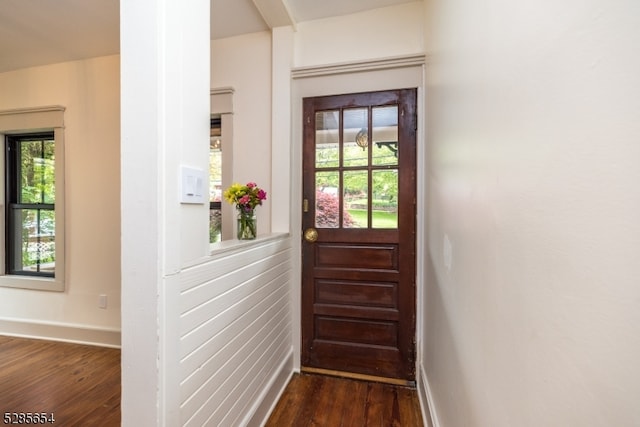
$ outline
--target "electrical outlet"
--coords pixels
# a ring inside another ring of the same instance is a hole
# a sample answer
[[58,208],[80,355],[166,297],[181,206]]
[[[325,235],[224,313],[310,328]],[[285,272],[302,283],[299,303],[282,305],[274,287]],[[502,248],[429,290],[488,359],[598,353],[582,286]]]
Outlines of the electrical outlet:
[[107,295],[105,294],[100,294],[99,297],[98,307],[102,309],[106,309],[107,307]]

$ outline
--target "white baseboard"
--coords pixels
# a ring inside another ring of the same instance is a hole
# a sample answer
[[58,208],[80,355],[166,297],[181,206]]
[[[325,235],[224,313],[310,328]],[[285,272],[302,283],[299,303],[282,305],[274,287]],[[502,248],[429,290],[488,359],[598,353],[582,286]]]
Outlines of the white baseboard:
[[258,398],[256,408],[249,420],[245,425],[251,427],[264,426],[287,386],[294,372],[293,353],[293,349],[291,349],[287,356],[283,360],[278,368],[270,380],[268,385]]
[[421,406],[421,410],[423,415],[423,422],[425,426],[440,427],[441,425],[438,418],[435,404],[427,376],[422,365],[420,367],[420,377],[418,383],[417,382],[418,395]]
[[65,342],[116,348],[121,348],[121,331],[117,330],[102,328],[97,328],[84,325],[65,324],[59,323],[30,321],[19,319],[0,319],[0,335]]

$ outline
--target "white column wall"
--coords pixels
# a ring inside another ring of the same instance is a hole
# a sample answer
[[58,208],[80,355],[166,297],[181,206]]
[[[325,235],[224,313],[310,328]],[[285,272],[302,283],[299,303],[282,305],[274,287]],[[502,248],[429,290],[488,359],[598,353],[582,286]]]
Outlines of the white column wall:
[[183,267],[208,254],[208,205],[183,205],[179,203],[180,166],[185,165],[207,171],[209,136],[209,1],[203,0],[191,1],[188,8],[178,0],[145,0],[121,3],[121,34],[122,206],[122,426],[179,425],[177,385],[178,329],[177,285]]
[[272,232],[289,232],[291,227],[290,214],[290,207],[292,198],[291,171],[292,165],[291,160],[291,135],[292,131],[291,122],[292,113],[291,108],[291,70],[293,63],[293,44],[294,36],[292,27],[279,27],[272,30],[272,135],[271,139],[272,155],[272,163],[271,167],[272,175],[271,187],[278,190],[273,192],[269,203],[272,215]]

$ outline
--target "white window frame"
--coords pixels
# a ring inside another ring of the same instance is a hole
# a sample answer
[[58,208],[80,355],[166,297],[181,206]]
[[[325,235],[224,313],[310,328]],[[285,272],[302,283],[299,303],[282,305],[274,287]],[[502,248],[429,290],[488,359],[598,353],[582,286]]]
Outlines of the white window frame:
[[[211,116],[215,115],[219,115],[221,120],[221,134],[224,139],[223,144],[222,167],[222,187],[223,191],[231,185],[233,174],[233,98],[235,90],[231,87],[215,88],[210,91]],[[221,241],[232,240],[234,235],[235,214],[233,206],[225,202],[223,197],[221,205],[222,220],[221,233]],[[210,244],[211,249],[215,249],[220,242]]]
[[[54,278],[6,274],[6,255],[5,251],[6,233],[6,218],[5,199],[6,178],[5,173],[0,174],[0,186],[2,193],[0,215],[0,257],[0,286],[37,290],[61,292],[65,290],[65,269],[64,190],[64,156],[64,114],[65,108],[61,106],[41,107],[0,111],[0,138],[3,144],[3,149],[6,142],[6,135],[33,133],[45,131],[53,131],[55,143],[55,178],[56,182],[55,225],[56,261]],[[5,149],[0,151],[0,160],[4,169],[5,161]]]

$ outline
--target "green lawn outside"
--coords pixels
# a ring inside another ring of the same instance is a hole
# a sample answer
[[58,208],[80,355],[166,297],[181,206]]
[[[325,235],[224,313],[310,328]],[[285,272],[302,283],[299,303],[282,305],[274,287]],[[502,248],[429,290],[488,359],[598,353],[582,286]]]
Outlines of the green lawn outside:
[[[389,228],[393,229],[397,228],[397,213],[393,213],[382,211],[378,211],[374,210],[372,213],[373,228]],[[353,209],[348,211],[353,219],[359,226],[363,227],[366,225],[367,217],[367,210],[361,210]]]

